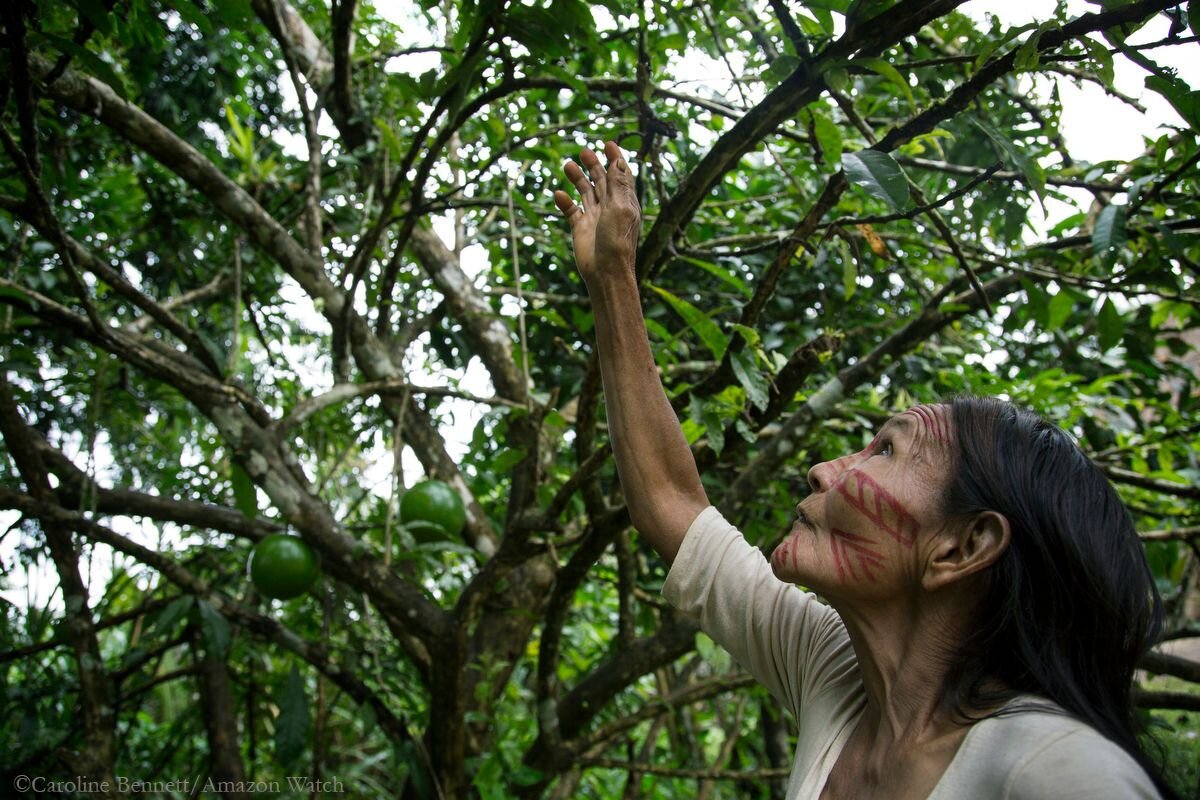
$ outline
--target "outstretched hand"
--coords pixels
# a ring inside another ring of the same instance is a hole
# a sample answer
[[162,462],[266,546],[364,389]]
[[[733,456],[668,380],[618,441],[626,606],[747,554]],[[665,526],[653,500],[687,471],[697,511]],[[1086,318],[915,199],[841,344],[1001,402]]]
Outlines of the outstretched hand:
[[604,148],[608,169],[601,165],[599,157],[589,149],[581,151],[580,160],[587,171],[573,162],[566,162],[564,172],[579,194],[582,205],[577,205],[566,192],[559,190],[554,192],[554,202],[569,222],[577,265],[585,283],[608,274],[616,274],[634,269],[640,230],[641,214],[634,187],[633,176],[620,148],[614,141],[608,141]]

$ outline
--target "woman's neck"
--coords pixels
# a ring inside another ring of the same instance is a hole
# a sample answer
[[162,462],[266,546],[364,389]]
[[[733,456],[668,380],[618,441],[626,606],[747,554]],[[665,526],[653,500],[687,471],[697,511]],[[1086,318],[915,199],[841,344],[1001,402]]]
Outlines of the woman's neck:
[[913,745],[940,739],[962,729],[962,719],[944,704],[944,686],[955,657],[955,646],[962,638],[964,623],[961,604],[934,601],[926,595],[922,602],[894,602],[883,608],[876,607],[859,612],[853,608],[838,608],[849,634],[859,665],[867,701],[866,719],[876,728],[871,738],[880,744],[904,742]]

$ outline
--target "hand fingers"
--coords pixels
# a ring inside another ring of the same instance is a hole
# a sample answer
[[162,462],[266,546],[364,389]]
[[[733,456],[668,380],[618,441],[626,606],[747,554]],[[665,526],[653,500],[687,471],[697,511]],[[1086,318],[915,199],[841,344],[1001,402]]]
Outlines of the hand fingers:
[[605,141],[604,149],[605,155],[611,167],[615,162],[620,161],[624,161],[623,151],[613,140]]
[[566,192],[560,190],[556,190],[553,196],[555,205],[569,222],[573,226],[578,216],[583,213],[583,209],[574,203]]
[[632,186],[631,175],[628,164],[619,145],[610,140],[605,143],[604,150],[608,163],[612,184],[609,188],[613,190],[620,188],[624,189]]
[[596,192],[597,198],[607,196],[607,185],[605,169],[601,164],[599,158],[592,150],[585,148],[580,155],[580,160],[589,173]]
[[597,201],[594,187],[588,177],[580,167],[573,162],[567,162],[564,166],[564,172],[569,181],[574,185],[582,201],[585,208],[594,206]]

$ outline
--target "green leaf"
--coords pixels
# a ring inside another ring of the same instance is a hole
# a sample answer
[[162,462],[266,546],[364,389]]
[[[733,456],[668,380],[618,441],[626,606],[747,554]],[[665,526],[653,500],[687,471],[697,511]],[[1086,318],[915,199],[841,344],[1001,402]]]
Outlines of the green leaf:
[[749,400],[753,405],[761,410],[765,409],[769,401],[769,394],[770,384],[758,368],[756,356],[751,350],[743,349],[731,353],[731,364],[734,374],[745,389]]
[[1112,55],[1107,46],[1088,37],[1084,37],[1079,40],[1086,50],[1089,57],[1096,66],[1096,74],[1104,84],[1111,87],[1114,79],[1114,64]]
[[234,463],[231,470],[231,480],[235,501],[235,505],[241,513],[249,519],[255,519],[259,512],[256,488],[250,476],[241,465]]
[[230,28],[235,28],[240,24],[248,22],[253,14],[250,0],[210,0],[221,20]]
[[1098,337],[1099,346],[1102,352],[1106,352],[1122,340],[1124,332],[1124,322],[1121,315],[1116,309],[1111,297],[1105,299],[1097,317]]
[[823,76],[826,84],[832,91],[839,92],[844,91],[848,84],[849,80],[849,76],[847,70],[841,66],[830,66],[825,71]]
[[101,0],[71,0],[71,4],[80,12],[81,16],[89,21],[101,35],[106,36],[110,35],[112,30],[111,16]]
[[852,298],[857,287],[858,266],[848,243],[843,239],[839,239],[839,250],[842,263],[842,276],[844,293],[847,300]]
[[852,63],[872,70],[899,88],[907,99],[910,106],[915,110],[916,106],[915,100],[908,82],[905,78],[892,64],[881,58],[856,58]]
[[304,753],[310,722],[309,708],[303,680],[297,667],[293,665],[290,671],[284,689],[276,701],[280,710],[275,722],[275,754],[278,764],[285,766],[293,764]]
[[[811,3],[807,3],[808,10],[812,12],[813,17],[816,21],[817,25],[817,30],[811,31],[811,35],[820,37],[825,36],[833,36],[836,32],[836,26],[831,11],[828,9],[816,7]],[[801,15],[802,19],[807,19],[805,15]]]
[[1038,44],[1042,33],[1040,30],[1030,36],[1018,49],[1014,58],[1013,66],[1016,71],[1022,71],[1034,69],[1037,65],[1039,60]]
[[749,347],[757,349],[761,347],[761,334],[755,329],[739,323],[734,323],[731,327],[734,332],[740,335]]
[[197,599],[196,603],[203,640],[209,655],[220,658],[225,656],[230,641],[230,630],[227,620],[213,606],[203,599]]
[[688,419],[684,420],[681,426],[689,445],[694,444],[703,435],[707,435],[709,447],[719,456],[724,446],[724,431],[718,415],[708,407],[707,402],[694,393],[689,399]]
[[851,5],[851,0],[809,0],[805,4],[808,8],[826,10],[836,12],[840,14],[845,14]]
[[813,119],[813,127],[817,142],[821,149],[824,162],[831,167],[836,167],[841,163],[843,151],[843,140],[840,128],[825,114],[815,105],[810,108]]
[[390,124],[386,120],[381,117],[376,117],[375,122],[377,130],[380,132],[383,143],[387,150],[389,155],[393,160],[398,161],[403,157],[404,148],[402,143]]
[[1069,292],[1061,289],[1049,302],[1047,323],[1046,324],[1047,329],[1052,331],[1061,328],[1072,312],[1076,301]]
[[969,121],[986,135],[1000,151],[1004,159],[1009,165],[1022,173],[1030,186],[1040,198],[1045,192],[1045,176],[1044,171],[1038,163],[1027,155],[1023,149],[990,124],[974,116],[968,116]]
[[723,672],[731,666],[731,658],[726,650],[718,645],[704,633],[697,633],[695,639],[696,649],[701,658],[717,672]]
[[522,461],[527,455],[527,450],[520,448],[508,448],[500,453],[490,462],[489,467],[494,474],[503,474]]
[[1153,225],[1170,252],[1177,256],[1186,256],[1186,250],[1184,242],[1178,234],[1157,220],[1152,220]]
[[1196,131],[1200,131],[1200,90],[1193,90],[1183,81],[1177,78],[1152,75],[1145,78],[1145,86],[1163,96],[1189,125]]
[[212,24],[203,10],[199,8],[190,0],[175,0],[171,5],[183,20],[193,25],[205,36],[211,36],[214,32]]
[[746,282],[731,270],[724,267],[720,264],[681,254],[678,258],[707,272],[728,285],[740,294],[748,297],[752,295],[752,291]]
[[1109,267],[1115,261],[1117,253],[1126,241],[1126,211],[1124,206],[1108,204],[1098,215],[1092,231],[1092,243],[1095,256],[1102,266]]
[[167,605],[159,614],[155,620],[151,629],[152,633],[159,635],[165,635],[171,633],[174,625],[178,620],[190,611],[195,600],[192,595],[186,595],[177,598]]
[[1190,29],[1194,35],[1200,36],[1200,0],[1189,0],[1187,7],[1187,13]]
[[802,62],[798,57],[788,54],[782,54],[772,62],[764,73],[764,79],[771,84],[778,84],[788,77]]
[[907,180],[900,166],[889,154],[873,150],[863,150],[858,152],[843,154],[842,165],[848,179],[853,183],[865,189],[870,195],[886,202],[895,210],[900,211],[906,209],[911,201]]
[[247,167],[254,161],[254,135],[252,130],[240,122],[232,106],[226,102],[224,110],[232,135],[229,141],[230,152]]
[[716,322],[686,301],[659,287],[647,284],[650,288],[661,296],[684,320],[690,328],[694,330],[704,344],[718,361],[722,359],[728,344],[728,339],[722,332]]

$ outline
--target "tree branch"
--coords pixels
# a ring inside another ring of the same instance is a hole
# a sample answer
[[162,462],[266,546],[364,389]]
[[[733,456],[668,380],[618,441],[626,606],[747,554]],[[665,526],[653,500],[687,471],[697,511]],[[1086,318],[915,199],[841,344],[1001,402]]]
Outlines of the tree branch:
[[1171,529],[1155,530],[1147,531],[1139,533],[1139,537],[1144,541],[1189,541],[1195,539],[1200,538],[1200,526],[1190,526]]
[[[917,346],[931,337],[935,332],[980,308],[979,295],[973,290],[949,298],[952,282],[931,299],[919,314],[852,365],[846,367],[810,396],[803,405],[789,416],[778,433],[741,472],[716,505],[731,519],[765,481],[765,477],[773,472],[790,456],[804,446],[810,423],[831,413],[840,401],[861,385],[881,373],[889,360]],[[1019,288],[1019,279],[1010,275],[990,281],[985,287],[994,298]],[[940,311],[942,303],[948,303],[952,311]]]
[[846,59],[855,54],[870,55],[916,31],[929,21],[946,13],[961,4],[961,0],[905,0],[872,20],[877,23],[845,34],[785,79],[717,141],[691,173],[690,177],[662,207],[658,217],[639,249],[637,267],[639,279],[651,276],[669,249],[673,240],[719,180],[747,152],[800,108],[816,99],[826,88],[823,75],[825,67],[832,62]]
[[1107,476],[1112,481],[1160,493],[1192,500],[1200,500],[1200,486],[1177,483],[1165,480],[1150,477],[1142,474],[1105,464],[1097,464]]
[[388,380],[367,382],[360,384],[339,384],[327,392],[307,398],[294,406],[287,416],[275,423],[274,427],[276,431],[283,433],[299,425],[318,412],[352,399],[376,395],[391,395],[402,396],[406,394],[458,398],[485,405],[514,408],[525,408],[522,404],[500,397],[489,398],[443,387],[429,387],[413,385],[403,381]]
[[3,490],[9,497],[9,505],[48,524],[70,525],[89,538],[107,545],[155,569],[177,586],[207,603],[232,621],[295,654],[313,666],[358,702],[371,704],[379,722],[393,740],[406,742],[410,737],[406,722],[394,715],[387,703],[372,692],[354,675],[334,662],[324,646],[304,639],[271,617],[250,609],[211,587],[165,555],[136,543],[104,526],[52,502],[41,501],[31,496]]
[[[111,695],[111,681],[104,668],[104,658],[99,646],[88,600],[88,591],[79,572],[79,554],[72,539],[72,524],[60,519],[42,519],[42,529],[58,575],[66,612],[65,631],[71,644],[79,682],[78,695],[81,722],[85,737],[84,750],[73,755],[79,774],[112,785],[115,750],[116,717]],[[22,418],[10,389],[6,372],[0,370],[0,432],[29,491],[29,500],[40,505],[53,505],[56,500],[35,441],[35,435]],[[102,790],[103,796],[110,796],[109,790]]]

